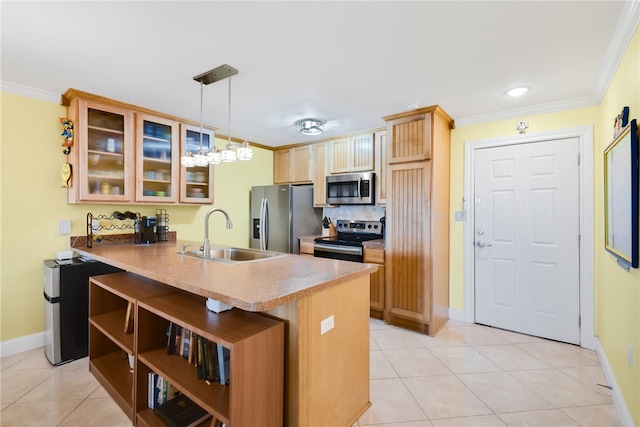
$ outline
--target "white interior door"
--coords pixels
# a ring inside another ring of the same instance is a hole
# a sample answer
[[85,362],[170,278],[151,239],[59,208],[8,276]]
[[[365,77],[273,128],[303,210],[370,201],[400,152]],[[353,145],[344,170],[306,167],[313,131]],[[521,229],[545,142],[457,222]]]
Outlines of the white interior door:
[[476,322],[528,334],[576,344],[580,343],[579,220],[579,145],[578,137],[556,140],[479,149],[475,151],[474,181],[475,299]]

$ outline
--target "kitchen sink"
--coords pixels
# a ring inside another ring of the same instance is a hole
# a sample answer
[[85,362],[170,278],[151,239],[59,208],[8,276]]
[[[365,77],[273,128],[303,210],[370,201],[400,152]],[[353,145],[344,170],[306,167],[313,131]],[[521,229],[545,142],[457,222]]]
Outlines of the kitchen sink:
[[228,247],[215,247],[210,249],[208,257],[205,257],[202,250],[184,251],[181,255],[213,261],[232,264],[274,258],[286,255],[287,254],[282,253],[258,250]]

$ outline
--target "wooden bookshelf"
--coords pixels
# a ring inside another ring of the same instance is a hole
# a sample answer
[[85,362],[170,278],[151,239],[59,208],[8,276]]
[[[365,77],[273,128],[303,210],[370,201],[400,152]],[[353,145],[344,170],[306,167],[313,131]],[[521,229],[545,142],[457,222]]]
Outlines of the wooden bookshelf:
[[[260,314],[234,309],[220,313],[210,312],[205,305],[206,298],[176,289],[134,274],[123,272],[90,278],[89,359],[90,370],[113,399],[136,425],[165,426],[164,422],[148,406],[148,379],[150,371],[158,374],[218,420],[230,427],[243,426],[282,426],[284,417],[284,322]],[[167,354],[167,328],[172,322],[228,349],[230,353],[229,385],[224,386],[217,382],[208,383],[197,377],[196,367],[178,354]],[[134,304],[133,333],[126,333],[127,309],[130,303]],[[134,356],[134,369],[130,368],[127,355]]]

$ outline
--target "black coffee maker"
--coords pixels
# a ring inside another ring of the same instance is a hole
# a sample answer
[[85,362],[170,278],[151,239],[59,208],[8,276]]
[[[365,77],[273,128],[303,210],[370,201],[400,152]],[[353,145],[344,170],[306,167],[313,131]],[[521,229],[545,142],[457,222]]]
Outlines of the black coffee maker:
[[386,216],[385,216],[381,218],[380,219],[382,231],[382,234],[383,240],[386,236]]
[[143,244],[156,243],[157,239],[157,233],[156,235],[157,225],[157,216],[143,216],[136,220],[135,228],[136,232],[135,237],[136,237],[135,242],[139,244]]

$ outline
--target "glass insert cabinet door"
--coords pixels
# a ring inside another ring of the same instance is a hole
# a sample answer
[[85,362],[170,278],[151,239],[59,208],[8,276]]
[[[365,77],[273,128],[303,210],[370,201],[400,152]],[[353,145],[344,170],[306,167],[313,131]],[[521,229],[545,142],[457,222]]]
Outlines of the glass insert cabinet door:
[[131,176],[132,172],[132,114],[126,110],[114,107],[95,105],[85,103],[80,110],[80,125],[81,145],[79,163],[80,168],[78,186],[80,200],[101,201],[130,201],[133,189]]
[[167,203],[174,203],[178,201],[178,164],[180,160],[179,145],[179,123],[169,119],[138,113],[136,117],[136,201]]
[[[209,204],[213,202],[213,165],[201,167],[190,167],[188,168],[181,166],[181,184],[180,203]],[[200,127],[184,124],[182,126],[182,143],[181,152],[183,153],[187,150],[196,155],[200,149]],[[213,147],[214,141],[214,132],[207,129],[203,129],[202,136],[202,149],[209,150]]]

